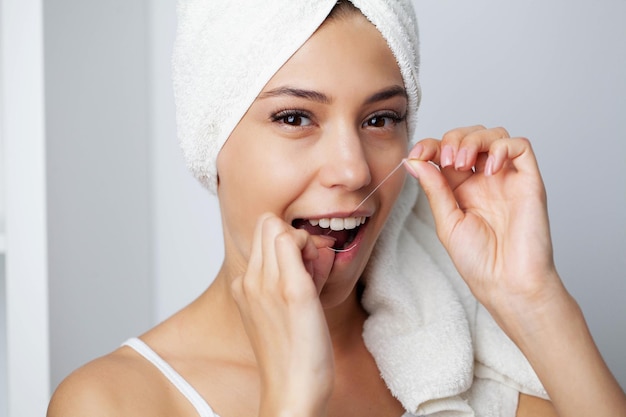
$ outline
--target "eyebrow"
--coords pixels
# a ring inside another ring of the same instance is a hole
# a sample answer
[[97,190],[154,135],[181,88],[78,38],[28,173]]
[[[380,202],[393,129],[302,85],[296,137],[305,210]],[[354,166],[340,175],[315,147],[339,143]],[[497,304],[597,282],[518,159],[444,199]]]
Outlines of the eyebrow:
[[322,103],[323,104],[330,104],[332,101],[328,96],[322,93],[316,91],[289,87],[280,87],[260,94],[259,97],[261,99],[280,96],[289,96],[294,97],[301,98]]
[[[264,92],[259,95],[260,99],[282,96],[287,96],[301,98],[325,104],[329,104],[332,102],[332,98],[318,91],[295,88],[286,86],[287,87],[281,87],[268,91]],[[365,104],[371,104],[376,102],[383,101],[398,96],[400,96],[408,99],[408,95],[405,89],[397,84],[372,95],[365,100]]]
[[365,102],[365,104],[371,104],[377,102],[382,101],[399,96],[403,97],[408,99],[408,95],[406,91],[403,87],[396,85],[376,93],[369,97]]

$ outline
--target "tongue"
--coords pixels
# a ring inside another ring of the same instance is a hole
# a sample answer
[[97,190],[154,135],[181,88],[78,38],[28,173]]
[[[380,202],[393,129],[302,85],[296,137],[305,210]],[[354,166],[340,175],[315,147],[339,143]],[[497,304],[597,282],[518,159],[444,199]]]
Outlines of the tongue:
[[294,228],[306,230],[309,234],[314,235],[323,235],[331,237],[337,241],[333,247],[336,249],[342,249],[350,237],[350,230],[333,231],[328,228],[323,228],[316,226],[311,225],[308,221],[304,220],[296,220],[293,224]]

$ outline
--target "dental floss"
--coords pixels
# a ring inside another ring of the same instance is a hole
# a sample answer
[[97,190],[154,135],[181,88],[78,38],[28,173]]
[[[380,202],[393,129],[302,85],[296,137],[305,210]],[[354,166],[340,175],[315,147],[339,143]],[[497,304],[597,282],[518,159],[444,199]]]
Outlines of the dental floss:
[[403,158],[400,162],[382,181],[363,199],[355,208],[351,213],[352,214],[358,210],[364,203],[364,202],[372,196],[390,177],[407,161],[407,158]]
[[353,245],[345,249],[336,249],[332,247],[326,247],[329,249],[337,253],[349,252],[350,251],[355,247],[356,247],[356,244],[353,244]]
[[[352,214],[358,210],[364,203],[367,200],[395,173],[407,160],[407,158],[403,158],[397,166],[370,192],[354,209],[350,214]],[[337,253],[341,253],[351,251],[357,245],[355,244],[345,249],[336,249],[332,247],[326,247],[329,249]]]

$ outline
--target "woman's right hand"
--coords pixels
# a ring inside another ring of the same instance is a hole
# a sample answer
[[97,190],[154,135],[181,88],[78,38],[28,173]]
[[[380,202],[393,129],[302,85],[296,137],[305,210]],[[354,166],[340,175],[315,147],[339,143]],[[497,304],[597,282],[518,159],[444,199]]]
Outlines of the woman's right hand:
[[275,215],[265,214],[258,220],[253,240],[250,258],[246,273],[232,282],[232,291],[257,360],[261,382],[260,416],[273,416],[285,414],[297,416],[318,416],[325,415],[327,404],[333,388],[334,376],[334,365],[331,341],[323,310],[319,298],[319,293],[331,270],[334,258],[333,251],[319,249],[333,245],[327,238],[309,235],[306,231],[295,229]]

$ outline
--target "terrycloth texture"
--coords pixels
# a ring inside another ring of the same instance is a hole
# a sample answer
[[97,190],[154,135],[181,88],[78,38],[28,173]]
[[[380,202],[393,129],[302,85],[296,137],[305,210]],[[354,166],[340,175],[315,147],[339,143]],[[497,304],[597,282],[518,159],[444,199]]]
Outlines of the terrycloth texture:
[[503,417],[514,417],[519,392],[547,398],[547,394],[522,353],[500,329],[485,309],[478,303],[454,268],[436,235],[431,212],[424,194],[418,192],[418,187],[413,180],[407,180],[405,187],[380,237],[365,275],[366,287],[363,297],[363,305],[370,314],[364,328],[364,339],[392,393],[400,400],[406,409],[417,415]]
[[[376,248],[366,274],[367,280],[363,302],[370,315],[364,330],[364,339],[391,391],[409,411],[417,415],[503,417],[513,417],[519,391],[541,396],[546,395],[525,359],[472,296],[440,246],[429,219],[429,209],[422,196],[417,200],[417,187],[414,181],[408,180]],[[194,174],[209,190],[216,191],[216,155],[232,131],[266,83],[289,58],[319,27],[335,4],[335,0],[298,1],[294,0],[180,0],[178,9],[179,25],[174,57],[174,82],[179,139],[189,166]],[[409,97],[409,137],[413,136],[420,96],[418,80],[418,45],[417,26],[410,0],[353,0],[353,4],[379,29],[397,59]]]
[[[216,160],[219,151],[241,118],[265,85],[277,71],[315,31],[323,22],[337,0],[180,0],[178,6],[178,29],[173,58],[173,75],[179,140],[188,166],[196,177],[211,191],[215,192],[217,183]],[[411,3],[407,1],[354,0],[353,2],[373,24],[378,27],[398,61],[409,98],[408,124],[410,138],[414,130],[420,95],[418,81],[418,46],[417,27]]]

